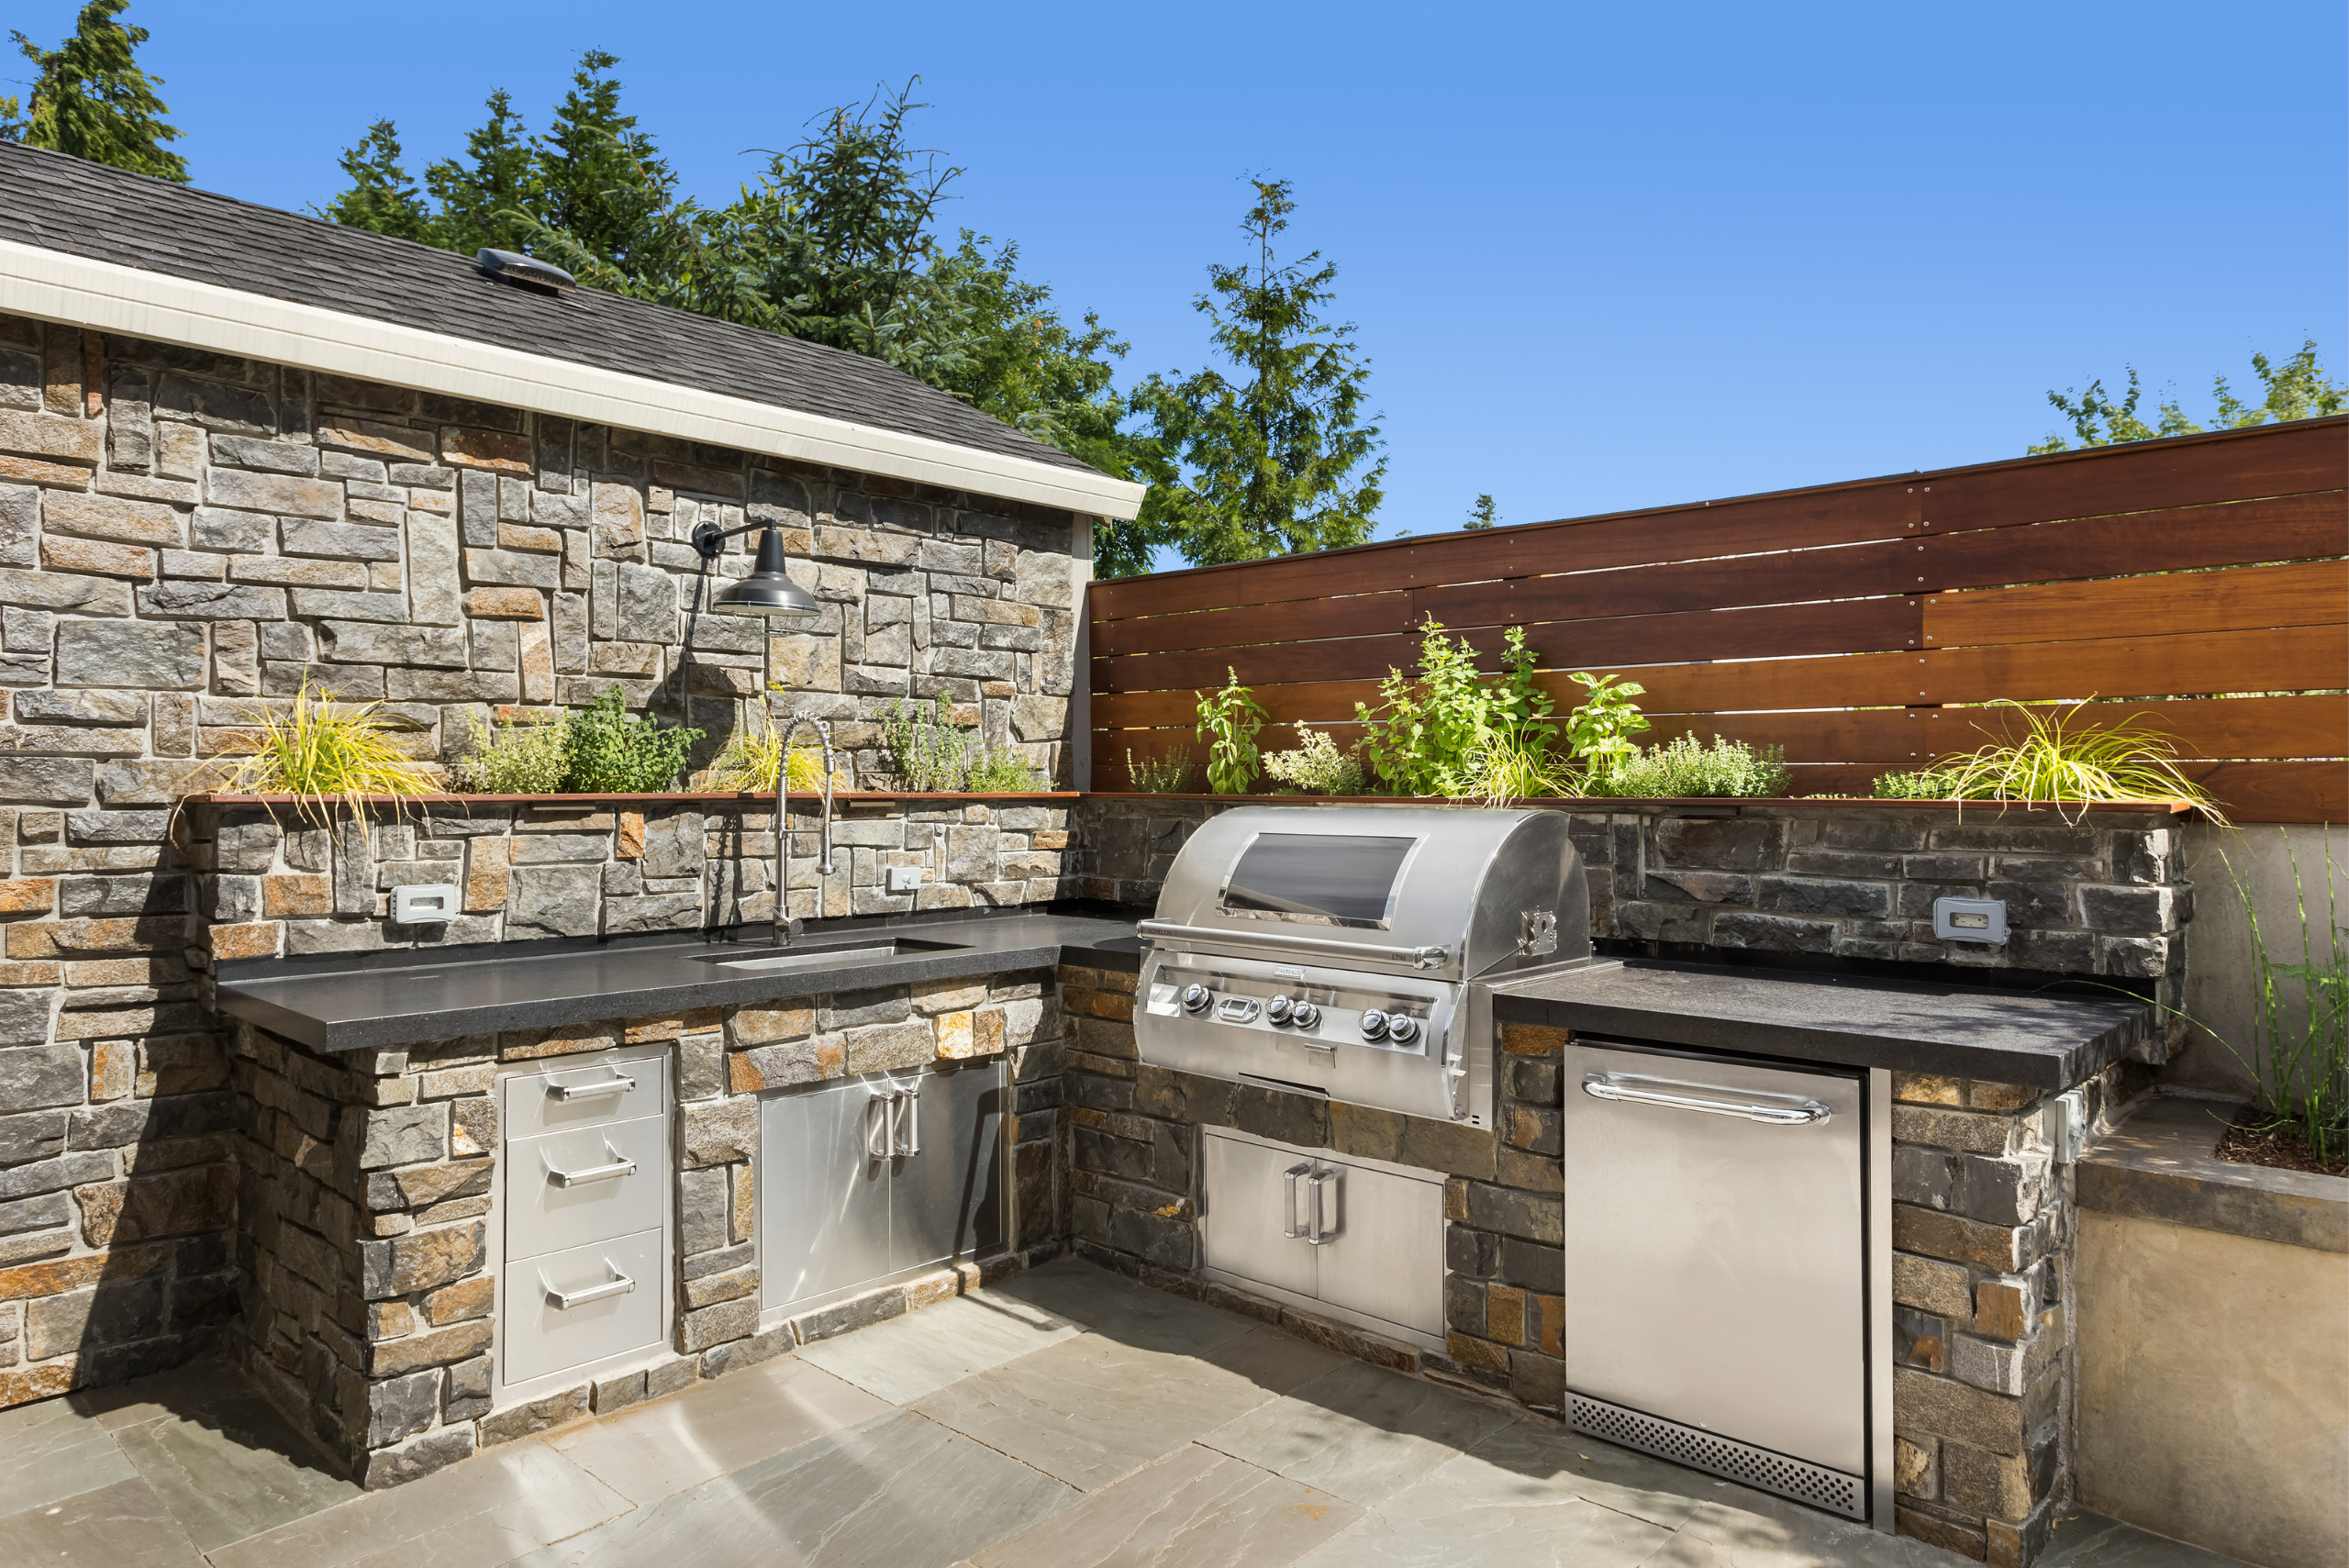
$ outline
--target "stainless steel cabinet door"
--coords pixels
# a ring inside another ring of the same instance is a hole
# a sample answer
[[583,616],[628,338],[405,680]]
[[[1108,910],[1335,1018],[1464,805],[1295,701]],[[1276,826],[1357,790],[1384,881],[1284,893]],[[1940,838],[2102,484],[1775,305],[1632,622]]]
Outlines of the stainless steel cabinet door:
[[774,1308],[841,1291],[892,1273],[889,1222],[891,1162],[885,1155],[885,1093],[860,1079],[818,1089],[773,1095],[762,1104],[759,1207],[763,1307]]
[[1322,1299],[1430,1335],[1442,1336],[1444,1266],[1442,1184],[1319,1159],[1304,1204],[1309,1221],[1313,1198],[1321,1202],[1321,1227],[1330,1239],[1316,1250],[1319,1273],[1314,1294]]
[[[1565,1049],[1564,1172],[1565,1373],[1571,1390],[1854,1474],[1866,1472],[1863,1084],[1850,1078],[1573,1043]],[[1829,1107],[1828,1120],[1775,1123],[1661,1104],[1598,1099],[1586,1091],[1586,1079],[1611,1075],[1638,1090],[1679,1098],[1795,1106],[1813,1100]]]
[[1208,1128],[1200,1135],[1202,1188],[1208,1203],[1202,1229],[1206,1266],[1305,1296],[1317,1295],[1316,1248],[1286,1233],[1305,1230],[1308,1218],[1303,1184],[1314,1162],[1309,1157],[1223,1137]]
[[1002,1148],[1007,1094],[1001,1063],[900,1078],[895,1136],[898,1151],[891,1189],[890,1245],[892,1271],[911,1269],[955,1257],[969,1257],[1002,1242],[1004,1196]]

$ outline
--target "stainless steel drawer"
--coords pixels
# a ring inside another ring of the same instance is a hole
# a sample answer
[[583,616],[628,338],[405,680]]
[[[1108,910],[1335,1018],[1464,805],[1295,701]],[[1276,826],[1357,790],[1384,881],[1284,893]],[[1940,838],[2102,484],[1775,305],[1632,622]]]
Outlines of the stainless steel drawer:
[[506,1136],[510,1140],[659,1115],[665,1109],[665,1058],[656,1056],[614,1062],[602,1062],[512,1076],[505,1079],[503,1118]]
[[663,1339],[661,1230],[656,1228],[637,1234],[508,1264],[504,1280],[502,1382],[510,1385],[632,1351],[657,1346]]
[[664,1155],[665,1118],[655,1116],[620,1123],[507,1140],[505,1158],[505,1253],[509,1260],[524,1259],[657,1228],[662,1224],[663,1195],[673,1180]]

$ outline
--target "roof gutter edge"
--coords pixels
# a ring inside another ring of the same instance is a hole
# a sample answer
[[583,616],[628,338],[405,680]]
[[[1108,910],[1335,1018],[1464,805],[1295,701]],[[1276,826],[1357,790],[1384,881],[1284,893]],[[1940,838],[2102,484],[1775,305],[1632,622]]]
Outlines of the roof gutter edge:
[[666,436],[1115,518],[1135,517],[1146,487],[1139,484],[718,394],[0,239],[0,311]]

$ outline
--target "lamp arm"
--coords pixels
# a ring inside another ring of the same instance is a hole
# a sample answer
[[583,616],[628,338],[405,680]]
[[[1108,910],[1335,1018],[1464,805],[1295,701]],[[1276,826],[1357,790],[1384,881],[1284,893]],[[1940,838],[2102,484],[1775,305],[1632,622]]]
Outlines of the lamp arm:
[[777,525],[764,520],[749,523],[730,529],[719,528],[716,523],[705,522],[697,524],[690,537],[691,541],[704,561],[713,560],[722,553],[724,540],[757,530],[774,528]]

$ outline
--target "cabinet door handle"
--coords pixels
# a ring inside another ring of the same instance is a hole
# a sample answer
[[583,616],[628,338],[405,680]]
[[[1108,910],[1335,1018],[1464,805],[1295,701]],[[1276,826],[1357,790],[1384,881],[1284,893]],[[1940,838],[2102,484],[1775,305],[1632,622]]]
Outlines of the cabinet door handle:
[[571,1101],[633,1092],[637,1082],[633,1077],[615,1072],[609,1080],[584,1084],[567,1084],[550,1082],[545,1087],[546,1097],[558,1101]]
[[1736,1118],[1773,1125],[1810,1125],[1826,1123],[1832,1115],[1831,1106],[1813,1099],[1762,1094],[1752,1099],[1727,1100],[1661,1092],[1661,1088],[1642,1088],[1640,1084],[1703,1089],[1707,1094],[1753,1095],[1757,1092],[1716,1089],[1701,1084],[1686,1084],[1628,1074],[1589,1073],[1582,1081],[1586,1095],[1605,1101],[1643,1104]]
[[918,1156],[921,1151],[918,1121],[919,1090],[916,1089],[908,1091],[899,1091],[892,1096],[893,1121],[898,1107],[902,1106],[902,1143],[894,1129],[891,1140],[892,1153],[909,1157]]
[[638,1283],[605,1259],[604,1265],[611,1277],[605,1283],[571,1292],[562,1291],[554,1286],[542,1270],[540,1276],[549,1303],[559,1310],[568,1310],[582,1305],[633,1292]]
[[1299,1178],[1310,1173],[1310,1163],[1300,1163],[1285,1171],[1286,1200],[1284,1237],[1287,1239],[1303,1239],[1307,1233],[1297,1227],[1297,1217]]
[[1325,1229],[1323,1197],[1326,1184],[1341,1182],[1340,1173],[1331,1170],[1312,1174],[1307,1182],[1309,1199],[1309,1229],[1306,1239],[1309,1245],[1318,1246],[1325,1244],[1339,1235],[1335,1229]]
[[607,1139],[604,1151],[612,1158],[610,1162],[597,1166],[568,1171],[555,1167],[549,1159],[546,1162],[547,1180],[555,1186],[565,1188],[633,1175],[638,1167],[635,1162],[620,1154]]
[[894,1153],[895,1133],[895,1095],[874,1089],[866,1105],[863,1132],[864,1151],[869,1159],[887,1159]]

